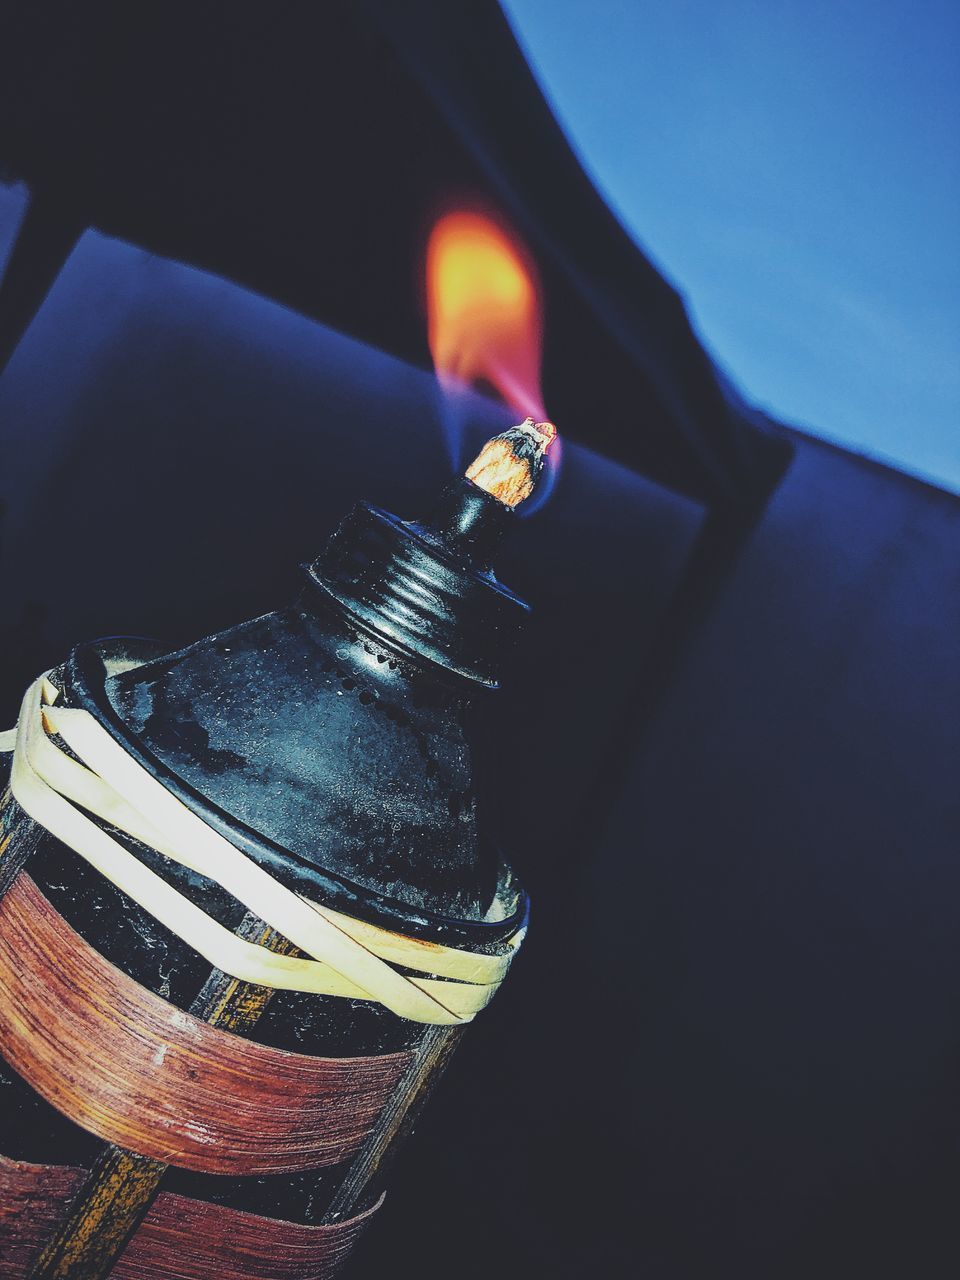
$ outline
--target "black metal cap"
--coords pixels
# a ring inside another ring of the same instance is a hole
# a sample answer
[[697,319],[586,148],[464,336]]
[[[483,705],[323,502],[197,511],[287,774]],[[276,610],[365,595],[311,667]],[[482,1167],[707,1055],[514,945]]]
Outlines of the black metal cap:
[[448,673],[495,689],[502,655],[513,642],[528,606],[496,580],[488,565],[490,554],[513,517],[512,510],[466,479],[453,482],[426,523],[407,522],[363,502],[357,505],[331,538],[320,557],[307,569],[309,583],[348,613],[350,617],[413,659],[426,660]]
[[495,946],[519,924],[526,902],[491,838],[478,799],[467,708],[473,693],[495,686],[499,656],[516,634],[527,607],[495,579],[486,564],[512,512],[476,486],[461,480],[451,486],[428,521],[420,525],[361,504],[348,516],[307,574],[308,584],[297,603],[168,653],[156,645],[129,646],[127,657],[109,645],[83,646],[70,657],[67,698],[88,708],[115,737],[190,808],[292,888],[378,923],[437,940]]

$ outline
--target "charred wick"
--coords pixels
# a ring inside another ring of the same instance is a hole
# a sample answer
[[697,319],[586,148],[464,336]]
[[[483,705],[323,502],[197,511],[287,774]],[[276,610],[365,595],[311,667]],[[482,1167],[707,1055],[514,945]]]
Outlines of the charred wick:
[[537,422],[529,416],[524,422],[501,433],[487,442],[477,457],[467,469],[465,477],[513,509],[529,498],[535,490],[542,474],[546,453],[556,437],[556,429],[551,422]]

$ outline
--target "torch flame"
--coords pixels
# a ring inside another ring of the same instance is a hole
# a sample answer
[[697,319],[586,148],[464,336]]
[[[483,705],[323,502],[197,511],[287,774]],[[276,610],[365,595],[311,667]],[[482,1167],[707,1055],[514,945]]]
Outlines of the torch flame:
[[443,383],[487,381],[523,417],[546,420],[540,383],[542,343],[542,311],[540,293],[534,270],[521,249],[492,219],[472,212],[455,212],[442,217],[433,228],[428,245],[426,266],[427,284],[428,339],[437,373]]

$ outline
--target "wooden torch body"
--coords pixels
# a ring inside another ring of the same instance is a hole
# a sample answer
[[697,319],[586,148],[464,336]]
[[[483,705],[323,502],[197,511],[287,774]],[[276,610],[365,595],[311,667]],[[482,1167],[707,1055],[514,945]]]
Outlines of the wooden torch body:
[[526,927],[527,899],[485,833],[470,726],[474,695],[495,687],[497,662],[526,608],[493,578],[487,563],[510,510],[467,481],[459,481],[426,525],[409,524],[361,504],[331,539],[295,604],[173,652],[151,641],[115,640],[80,646],[25,699],[3,813],[0,866],[0,1277],[323,1277],[333,1275],[381,1200],[384,1168],[466,1025],[496,990]]

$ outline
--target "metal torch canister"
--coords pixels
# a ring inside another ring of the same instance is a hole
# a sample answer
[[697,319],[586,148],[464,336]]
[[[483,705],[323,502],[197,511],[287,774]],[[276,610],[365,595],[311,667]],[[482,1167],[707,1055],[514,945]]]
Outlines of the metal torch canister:
[[[64,706],[85,709],[137,763],[215,831],[298,895],[371,925],[431,944],[497,955],[525,924],[528,900],[490,835],[477,784],[471,717],[476,696],[497,688],[499,664],[521,625],[527,606],[496,580],[489,565],[496,543],[513,518],[512,503],[497,496],[497,485],[456,480],[425,522],[409,522],[359,503],[305,573],[305,586],[295,603],[171,653],[155,642],[125,639],[80,645],[54,676]],[[403,1063],[362,1143],[346,1159],[317,1168],[257,1176],[202,1172],[128,1154],[71,1121],[1,1062],[6,1103],[0,1150],[6,1160],[104,1170],[116,1181],[117,1160],[134,1183],[147,1177],[136,1204],[114,1228],[114,1256],[137,1229],[157,1192],[298,1224],[334,1224],[365,1213],[378,1201],[385,1164],[456,1043],[461,1028],[408,1022],[376,1002],[279,990],[238,994],[234,983],[65,846],[34,827],[39,846],[26,865],[35,886],[72,930],[113,966],[172,1007],[218,1023],[226,1034],[296,1055]],[[294,949],[216,883],[139,843],[136,855],[210,915],[241,936],[282,951]],[[35,1276],[108,1274],[110,1261],[64,1271],[64,1245],[59,1258],[33,1267]]]

